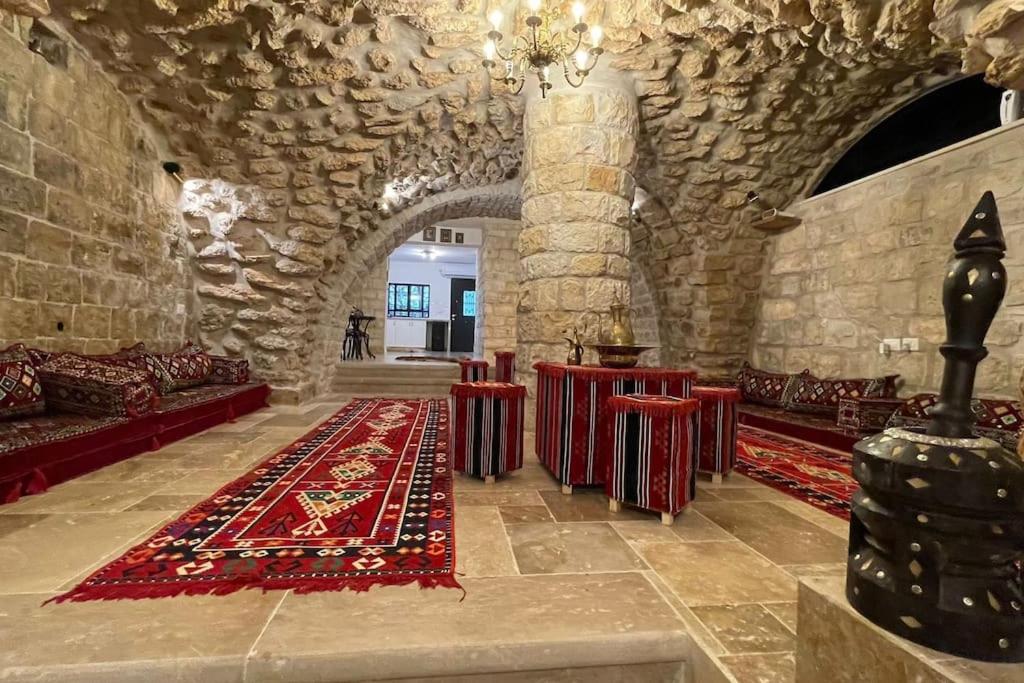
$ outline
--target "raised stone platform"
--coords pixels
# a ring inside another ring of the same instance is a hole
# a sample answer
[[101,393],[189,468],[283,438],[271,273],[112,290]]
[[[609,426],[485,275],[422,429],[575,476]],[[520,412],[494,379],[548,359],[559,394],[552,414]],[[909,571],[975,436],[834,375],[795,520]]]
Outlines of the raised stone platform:
[[856,612],[845,598],[845,577],[822,577],[802,580],[799,585],[796,675],[796,683],[910,683],[1018,683],[1024,680],[1024,664],[1000,664],[968,660],[919,646],[879,628]]

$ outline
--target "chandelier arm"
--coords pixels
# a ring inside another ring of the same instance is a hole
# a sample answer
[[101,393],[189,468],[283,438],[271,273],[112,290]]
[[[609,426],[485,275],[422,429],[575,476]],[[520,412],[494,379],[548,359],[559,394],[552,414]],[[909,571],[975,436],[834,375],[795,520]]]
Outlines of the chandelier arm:
[[511,90],[513,95],[517,95],[521,93],[525,84],[525,74],[521,74],[518,80],[518,86]]
[[512,51],[508,53],[503,53],[500,46],[495,42],[495,55],[503,61],[507,61],[512,58],[513,52],[515,48],[513,43]]
[[[563,60],[563,71],[564,77],[566,81],[570,86],[574,88],[578,88],[583,85],[585,78],[585,74],[578,82],[574,82],[570,75],[570,70],[567,62]],[[577,75],[579,76],[582,72],[577,69]]]

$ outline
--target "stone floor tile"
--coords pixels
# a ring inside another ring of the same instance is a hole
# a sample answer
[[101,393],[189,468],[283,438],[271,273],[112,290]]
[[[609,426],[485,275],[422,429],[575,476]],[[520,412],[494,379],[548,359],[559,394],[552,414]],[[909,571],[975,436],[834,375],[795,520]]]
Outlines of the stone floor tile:
[[733,604],[767,601],[792,601],[796,599],[796,580],[739,541],[708,541],[697,543],[659,543],[644,545],[639,553],[682,601],[686,606]]
[[492,487],[504,490],[559,490],[560,484],[537,464],[527,463],[522,469],[499,476],[494,484],[485,484],[482,479],[463,474],[454,474],[454,487],[457,492],[467,491],[465,492],[485,491]]
[[518,573],[509,542],[497,506],[464,506],[456,509],[454,520],[454,525],[456,560],[456,570],[459,574],[471,577],[516,575]]
[[780,622],[775,616],[762,606],[757,604],[744,604],[742,605],[709,605],[691,607],[692,611],[726,649],[730,654],[794,651],[796,647],[795,635]]
[[578,489],[571,495],[566,495],[558,491],[541,491],[539,494],[557,521],[562,522],[647,520],[661,517],[654,517],[652,513],[647,513],[627,507],[618,512],[611,512],[608,508],[608,499],[601,490],[589,489]]
[[[69,581],[165,519],[166,512],[133,512],[129,513],[102,513],[58,514],[43,516],[30,515],[35,519],[28,526],[20,519],[16,522],[20,527],[0,536],[0,555],[5,559],[0,565],[0,593],[17,593],[55,591]],[[5,526],[9,523],[3,520],[0,524]],[[23,515],[11,515],[19,519]]]
[[455,496],[455,506],[534,506],[543,505],[543,501],[537,491],[532,490],[518,491],[506,490],[496,486],[492,486],[488,489],[481,489],[468,492],[458,492]]
[[72,480],[77,483],[136,482],[147,482],[154,481],[163,483],[185,475],[187,471],[174,463],[161,459],[151,457],[159,451],[144,453],[100,469]]
[[844,538],[848,538],[850,522],[798,500],[791,500],[785,501],[772,501],[772,504],[782,508]]
[[201,494],[153,494],[124,510],[128,512],[150,511],[183,512],[206,499],[206,496]]
[[696,616],[691,609],[681,602],[675,594],[654,570],[646,570],[644,574],[659,593],[669,604],[684,623],[688,632],[705,654],[712,656],[722,655],[726,652],[725,648]]
[[724,477],[721,483],[716,484],[711,482],[709,475],[698,474],[697,488],[702,489],[706,489],[710,490],[728,488],[738,488],[751,487],[756,488],[765,486],[763,484],[736,471],[733,471]]
[[773,501],[786,502],[794,500],[790,496],[769,487],[759,485],[755,487],[699,488],[697,498],[704,494],[712,494],[718,501],[729,502]]
[[676,614],[639,572],[605,574],[469,578],[461,580],[466,596],[455,590],[420,590],[414,586],[375,588],[367,593],[331,592],[302,595],[289,594],[256,645],[247,669],[251,680],[280,682],[324,680],[328,672],[344,670],[349,680],[358,680],[486,673],[521,668],[528,661],[532,670],[613,665],[642,661],[672,661],[687,657],[688,639]]
[[0,515],[0,543],[6,536],[38,524],[48,518],[50,515],[42,514],[9,514],[7,515]]
[[646,569],[646,565],[607,523],[550,524],[552,523],[518,524],[506,527],[519,570],[523,574],[545,574],[556,573],[618,571]]
[[844,561],[848,544],[846,540],[780,507],[765,502],[727,502],[701,503],[694,503],[697,510],[715,523],[777,564],[814,564]]
[[499,506],[499,510],[504,524],[534,523],[543,522],[555,522],[546,506],[540,505],[528,505],[526,506]]
[[159,481],[116,483],[93,483],[74,480],[54,487],[42,494],[22,497],[18,502],[0,508],[1,514],[28,513],[117,512],[127,508],[155,492],[164,484]]
[[238,478],[247,473],[249,469],[202,469],[193,471],[181,479],[161,487],[152,493],[159,494],[199,494],[205,496],[212,495],[226,484]]
[[797,631],[797,602],[779,602],[777,603],[765,603],[763,606],[785,625],[791,631],[795,634]]
[[245,657],[275,609],[284,597],[283,592],[244,591],[227,596],[180,597],[155,600],[98,601],[41,605],[49,594],[0,595],[0,673],[0,680],[8,675],[35,676],[42,680],[55,680],[59,674],[67,675],[69,666],[86,675],[91,664],[129,662],[132,673],[149,672],[149,680],[172,680],[167,675],[192,660],[197,668],[203,664],[203,678],[184,677],[173,680],[212,680],[216,678],[199,659],[209,658],[212,665],[233,670],[237,681]]
[[791,565],[781,565],[782,569],[793,576],[799,578],[822,577],[846,577],[847,567],[845,562],[840,563],[809,564]]
[[792,683],[795,679],[795,655],[791,653],[778,653],[774,654],[758,654],[723,656],[721,660],[735,678],[738,683]]

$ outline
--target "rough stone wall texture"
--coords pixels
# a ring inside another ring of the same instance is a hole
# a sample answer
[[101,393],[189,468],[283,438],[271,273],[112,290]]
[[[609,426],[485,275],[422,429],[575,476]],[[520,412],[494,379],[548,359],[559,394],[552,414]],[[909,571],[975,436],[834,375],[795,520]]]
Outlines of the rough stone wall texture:
[[630,286],[634,334],[639,345],[648,345],[658,347],[641,354],[640,365],[656,367],[661,365],[662,358],[660,325],[661,321],[657,302],[649,280],[649,276],[643,263],[638,260],[637,249],[632,251],[633,263]]
[[[872,376],[899,372],[904,380],[903,394],[939,389],[943,364],[936,348],[946,339],[941,303],[942,282],[953,239],[984,190],[994,191],[1007,241],[1008,294],[987,338],[990,356],[979,365],[976,394],[1016,397],[1024,360],[1024,126],[1017,124],[795,205],[791,211],[803,217],[803,225],[772,238],[768,272],[764,280],[752,355],[756,366],[797,372],[807,367],[820,376]],[[921,352],[878,354],[878,338],[919,337]]]
[[483,240],[478,259],[477,298],[478,306],[476,347],[493,366],[495,351],[515,351],[517,346],[516,318],[521,267],[518,252],[519,233],[521,228],[519,221],[501,220],[486,220],[483,229]]
[[17,340],[48,348],[93,353],[109,352],[141,340],[160,350],[178,345],[196,333],[196,316],[185,228],[176,209],[179,186],[162,171],[157,146],[122,94],[99,68],[72,42],[65,67],[54,66],[27,48],[31,21],[0,12],[0,347]]

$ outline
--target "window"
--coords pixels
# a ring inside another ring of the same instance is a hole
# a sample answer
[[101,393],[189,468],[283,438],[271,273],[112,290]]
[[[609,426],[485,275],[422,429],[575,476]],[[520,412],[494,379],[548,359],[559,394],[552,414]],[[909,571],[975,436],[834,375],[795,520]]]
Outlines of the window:
[[474,291],[468,290],[463,293],[463,317],[475,317],[476,313],[476,292]]
[[401,318],[428,318],[430,306],[430,285],[388,283],[388,299],[387,316]]

